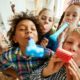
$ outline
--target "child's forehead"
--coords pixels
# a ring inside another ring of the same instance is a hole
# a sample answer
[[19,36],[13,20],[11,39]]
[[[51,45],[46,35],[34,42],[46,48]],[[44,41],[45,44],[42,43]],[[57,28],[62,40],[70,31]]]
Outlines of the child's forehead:
[[46,16],[51,16],[53,19],[53,15],[54,15],[52,11],[48,10],[46,10],[42,12],[39,16],[45,15]]
[[80,6],[76,5],[72,5],[68,7],[65,12],[69,11],[73,11],[78,10],[80,11]]
[[30,23],[34,24],[34,22],[32,20],[28,19],[24,19],[18,22],[19,25],[20,23],[22,24],[26,23],[24,24],[29,24]]
[[75,37],[75,38],[79,37],[80,39],[80,29],[79,31],[77,30],[73,30],[75,31],[70,31],[72,32],[68,33],[69,34],[68,37]]
[[17,25],[16,24],[16,28],[18,25],[19,27],[23,26],[27,26],[32,25],[32,26],[36,24],[31,20],[26,19],[24,20],[19,21]]
[[76,37],[76,35],[80,36],[80,28],[78,27],[77,27],[73,28],[73,29],[69,31],[69,29],[66,33],[65,38],[66,39],[69,37]]

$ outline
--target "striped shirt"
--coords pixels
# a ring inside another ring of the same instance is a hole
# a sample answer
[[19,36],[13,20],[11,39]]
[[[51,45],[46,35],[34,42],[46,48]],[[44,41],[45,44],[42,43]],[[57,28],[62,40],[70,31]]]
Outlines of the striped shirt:
[[42,66],[38,69],[33,72],[31,76],[31,80],[66,80],[66,74],[65,67],[63,67],[56,73],[55,73],[52,75],[46,78],[42,77],[41,74],[42,69],[47,65],[45,64],[46,65]]

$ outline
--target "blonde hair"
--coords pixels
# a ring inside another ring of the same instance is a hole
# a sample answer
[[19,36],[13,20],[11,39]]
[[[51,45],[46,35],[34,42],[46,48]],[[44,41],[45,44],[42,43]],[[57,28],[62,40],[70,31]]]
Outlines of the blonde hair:
[[80,35],[80,27],[77,27],[75,28],[70,31],[69,30],[67,31],[65,36],[66,36],[63,42],[63,45],[64,43],[68,37],[68,36],[74,32],[75,32]]
[[[78,33],[79,35],[80,33],[80,27],[76,27],[78,26],[75,27],[67,32],[68,35],[67,36],[74,32]],[[73,26],[72,25],[72,27],[73,27]]]
[[73,5],[80,7],[80,2],[74,2],[76,3],[72,3],[66,8],[68,8]]
[[71,32],[78,32],[76,33],[80,34],[80,28],[78,28],[80,27],[76,28]]

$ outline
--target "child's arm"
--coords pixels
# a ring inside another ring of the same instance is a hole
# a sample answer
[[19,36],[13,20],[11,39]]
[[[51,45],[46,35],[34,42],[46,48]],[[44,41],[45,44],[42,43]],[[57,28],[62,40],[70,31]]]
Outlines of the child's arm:
[[5,74],[9,75],[15,79],[18,78],[16,71],[11,68],[12,62],[11,64],[11,60],[10,62],[9,59],[10,55],[7,53],[3,53],[0,57],[0,71],[1,71]]
[[17,79],[18,77],[17,73],[16,72],[16,71],[11,68],[7,68],[9,69],[3,70],[3,73],[11,76],[12,78]]
[[3,53],[0,57],[0,71],[3,70],[4,70],[11,66],[12,62],[11,64],[11,61],[8,60],[10,56],[5,52],[6,53]]
[[45,76],[45,77],[57,72],[58,70],[59,72],[60,68],[64,65],[62,64],[69,63],[69,61],[70,61],[72,57],[72,53],[70,53],[70,52],[60,48],[59,47],[56,51],[56,53],[50,60],[48,64],[48,66],[43,69],[43,76]]
[[64,63],[60,60],[62,59],[59,59],[56,55],[55,53],[55,55],[51,57],[50,61],[49,61],[47,66],[43,69],[42,74],[44,77],[47,77],[55,73],[60,70],[60,69],[63,65]]
[[[52,53],[53,51],[52,52],[47,49],[49,52],[47,52],[46,54],[49,54],[49,55],[45,55],[45,57],[46,59],[45,59],[46,60],[45,63],[36,70],[34,70],[30,76],[32,77],[31,79],[36,79],[36,80],[39,80],[39,79],[46,79],[46,78],[49,78],[52,77],[52,74],[56,73],[57,71],[59,71],[63,65],[63,63],[62,63],[61,59],[57,58],[56,54]],[[53,54],[53,55],[52,54]],[[53,56],[54,55],[54,56]]]

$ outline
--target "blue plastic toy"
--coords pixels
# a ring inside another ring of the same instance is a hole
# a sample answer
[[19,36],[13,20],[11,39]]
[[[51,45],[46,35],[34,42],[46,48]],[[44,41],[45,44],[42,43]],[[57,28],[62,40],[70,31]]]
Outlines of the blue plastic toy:
[[58,31],[57,31],[51,35],[50,34],[49,38],[52,44],[52,46],[51,46],[53,51],[56,52],[56,50],[58,46],[59,42],[58,44],[58,38],[61,33],[68,27],[69,27],[69,23],[67,22],[65,22]]
[[39,45],[36,45],[35,41],[31,38],[29,40],[28,46],[26,47],[26,51],[25,52],[27,56],[36,57],[43,57],[44,55],[44,48]]
[[58,31],[57,30],[54,34],[50,35],[50,39],[55,43],[57,42],[59,36],[69,25],[69,23],[67,22],[65,22]]

